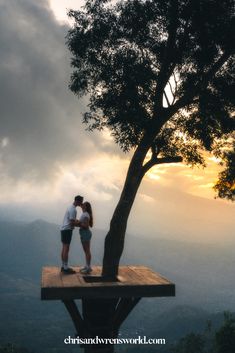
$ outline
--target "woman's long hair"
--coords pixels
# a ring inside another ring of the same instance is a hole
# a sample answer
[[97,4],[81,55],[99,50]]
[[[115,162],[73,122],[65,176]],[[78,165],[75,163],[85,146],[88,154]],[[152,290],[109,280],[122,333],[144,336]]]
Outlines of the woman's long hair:
[[90,217],[89,224],[90,227],[94,226],[93,225],[93,217],[92,208],[90,203],[86,201],[83,205],[85,205],[86,211],[86,213],[87,211]]

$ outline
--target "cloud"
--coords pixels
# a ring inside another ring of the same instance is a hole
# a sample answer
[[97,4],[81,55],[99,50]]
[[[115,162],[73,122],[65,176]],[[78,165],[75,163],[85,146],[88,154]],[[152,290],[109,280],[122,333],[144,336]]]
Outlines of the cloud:
[[[200,197],[187,193],[175,184],[167,185],[161,182],[161,179],[157,180],[146,178],[141,185],[130,215],[128,231],[131,233],[147,237],[176,239],[204,243],[215,243],[234,242],[234,216],[235,205],[221,200],[217,200]],[[176,171],[172,168],[173,180]],[[176,182],[180,181],[180,177],[176,175]],[[185,179],[181,178],[182,184]]]
[[62,162],[72,162],[77,160],[81,163],[89,157],[90,151],[92,151],[92,158],[102,150],[113,153],[115,149],[110,141],[104,139],[102,134],[86,132],[84,126],[81,122],[81,116],[86,107],[86,99],[79,100],[67,89],[71,70],[70,65],[70,55],[66,48],[65,39],[68,27],[58,23],[49,7],[48,1],[13,0],[9,1],[0,1],[0,83],[0,105],[1,109],[0,118],[1,125],[0,136],[0,171],[13,180],[25,179],[32,180],[46,180],[55,176],[58,171],[57,166]]
[[63,23],[69,23],[69,20],[67,16],[67,10],[72,9],[76,10],[77,9],[84,5],[85,1],[86,0],[49,0],[50,5],[53,10],[58,21],[62,22]]
[[182,163],[174,164],[174,163],[156,166],[154,167],[147,173],[146,177],[151,180],[155,180],[162,186],[173,188],[177,188],[178,190],[198,196],[206,197],[212,199],[215,197],[215,192],[213,189],[214,184],[218,178],[218,174],[221,170],[221,166],[216,159],[216,161],[209,157],[209,155],[204,155],[207,163],[207,168],[197,167],[193,167],[187,166]]
[[[0,0],[0,174],[1,182],[0,187],[2,210],[10,209],[9,213],[22,217],[25,209],[25,219],[43,218],[57,222],[61,222],[65,208],[76,193],[80,193],[94,205],[95,221],[96,227],[107,229],[114,209],[120,195],[128,166],[130,154],[124,155],[111,139],[108,131],[91,133],[85,131],[85,127],[81,122],[81,116],[86,108],[87,99],[79,100],[68,90],[68,82],[71,71],[70,64],[70,53],[66,50],[65,37],[68,30],[68,26],[57,21],[46,0]],[[194,220],[199,208],[201,219],[208,220],[204,228],[213,233],[217,226],[212,227],[211,219],[219,219],[218,215],[228,211],[220,230],[224,228],[224,221],[230,227],[232,223],[231,213],[235,208],[213,201],[202,205],[202,200],[186,194],[188,192],[205,196],[210,188],[204,186],[213,181],[216,173],[214,167],[205,170],[204,172],[187,168],[182,164],[152,168],[142,183],[130,217],[130,231],[145,234],[145,231],[154,236],[166,229],[172,234],[178,232],[184,227],[184,234],[189,234],[192,223],[199,234],[198,218]],[[219,211],[207,212],[205,211],[216,203]],[[198,235],[193,231],[193,236]],[[54,6],[58,6],[54,0]]]

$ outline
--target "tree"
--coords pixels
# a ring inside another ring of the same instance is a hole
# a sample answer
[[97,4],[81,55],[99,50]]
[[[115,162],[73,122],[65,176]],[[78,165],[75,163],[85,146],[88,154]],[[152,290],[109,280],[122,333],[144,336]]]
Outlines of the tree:
[[224,320],[222,325],[217,331],[211,330],[211,324],[204,332],[200,334],[190,333],[185,336],[178,341],[172,348],[174,353],[194,353],[233,353],[235,349],[235,321],[233,315],[229,312],[224,312]]
[[231,313],[228,312],[224,314],[224,322],[221,328],[217,331],[215,335],[216,349],[216,353],[233,353],[235,349],[235,321]]
[[69,16],[74,19],[74,27],[68,32],[67,43],[73,56],[71,63],[74,69],[71,78],[70,89],[79,97],[86,95],[89,99],[89,108],[83,119],[90,130],[109,128],[114,139],[124,152],[133,150],[133,155],[131,160],[122,192],[110,223],[110,228],[105,240],[105,247],[103,263],[103,276],[114,277],[118,274],[119,261],[123,250],[127,221],[139,186],[146,172],[155,165],[182,162],[192,165],[205,165],[205,152],[218,156],[227,168],[220,175],[220,179],[215,187],[219,197],[224,197],[231,200],[235,200],[234,149],[234,93],[234,35],[234,0],[135,0],[121,1],[113,5],[107,0],[87,0],[82,10],[69,12]]
[[176,346],[173,348],[173,352],[176,353],[206,353],[205,348],[205,340],[203,336],[204,335],[191,333],[180,339]]

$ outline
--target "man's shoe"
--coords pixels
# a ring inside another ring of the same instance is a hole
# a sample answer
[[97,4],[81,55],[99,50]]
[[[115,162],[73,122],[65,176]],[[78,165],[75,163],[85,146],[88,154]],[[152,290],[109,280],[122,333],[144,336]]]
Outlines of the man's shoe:
[[62,267],[61,268],[61,272],[65,274],[74,274],[77,272],[71,268],[65,269]]

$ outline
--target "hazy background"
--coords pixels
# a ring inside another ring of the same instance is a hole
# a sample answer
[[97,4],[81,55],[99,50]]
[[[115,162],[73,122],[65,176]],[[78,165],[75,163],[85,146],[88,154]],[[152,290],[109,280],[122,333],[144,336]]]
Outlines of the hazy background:
[[[165,235],[159,233],[158,237],[138,236],[128,233],[121,264],[143,264],[150,267],[165,276],[176,284],[176,296],[163,298],[142,298],[122,326],[120,332],[121,336],[132,338],[145,335],[150,338],[165,338],[166,346],[157,348],[158,353],[172,353],[171,345],[189,332],[202,333],[206,328],[209,319],[212,325],[212,332],[222,325],[223,317],[223,311],[228,310],[234,313],[235,301],[234,293],[235,289],[234,272],[235,259],[234,254],[234,247],[224,244],[203,246],[199,243],[165,239]],[[58,272],[60,267],[60,247],[58,225],[39,220],[30,223],[6,221],[0,221],[1,246],[0,251],[2,265],[0,269],[0,317],[5,319],[0,321],[0,345],[9,342],[26,347],[36,353],[64,353],[80,351],[77,346],[68,346],[63,343],[64,338],[69,335],[74,336],[75,329],[69,316],[60,300],[50,301],[40,301],[40,286],[41,268],[46,265],[58,266]],[[104,231],[96,229],[91,243],[92,249],[92,263],[102,264]],[[84,265],[84,257],[77,230],[73,236],[70,257],[70,265]],[[117,347],[117,352],[133,352],[146,353],[146,346],[133,346],[124,345]],[[156,352],[156,346],[147,349],[149,353]],[[81,301],[77,300],[77,305],[81,311]]]
[[[70,63],[70,55],[65,44],[65,37],[70,25],[66,13],[66,8],[79,8],[83,1],[29,0],[0,1],[0,125],[0,210],[3,217],[7,216],[17,220],[25,220],[44,219],[51,222],[60,223],[67,205],[71,203],[74,195],[81,194],[93,204],[96,228],[106,229],[122,188],[131,154],[123,154],[113,142],[107,131],[100,133],[88,133],[81,121],[82,113],[86,108],[86,99],[78,100],[68,89],[69,77],[71,72]],[[208,168],[204,170],[192,169],[183,165],[165,165],[153,168],[145,177],[140,189],[130,217],[128,230],[134,234],[147,234],[152,237],[157,237],[159,233],[171,238],[208,242],[221,241],[233,241],[234,216],[234,205],[224,201],[214,199],[214,193],[211,188],[216,179],[219,167],[213,159],[208,158]]]
[[[92,203],[95,217],[92,245],[93,263],[102,264],[104,238],[115,206],[120,194],[132,152],[124,155],[113,142],[107,131],[100,133],[88,133],[80,120],[86,108],[86,99],[78,100],[68,89],[70,72],[70,55],[66,48],[65,37],[70,25],[66,15],[66,8],[79,8],[83,1],[49,0],[0,0],[0,184],[0,253],[2,264],[0,271],[0,317],[5,317],[0,323],[0,343],[14,342],[41,353],[61,353],[69,351],[62,342],[65,336],[74,334],[72,323],[60,301],[40,302],[40,285],[41,267],[47,265],[60,266],[60,238],[59,229],[66,207],[72,202],[74,195],[81,194]],[[235,285],[234,269],[235,259],[234,249],[235,205],[221,200],[215,200],[212,187],[219,169],[218,161],[207,156],[208,169],[192,169],[181,164],[156,166],[144,178],[131,212],[122,263],[147,265],[176,283],[176,298],[142,299],[122,328],[121,334],[130,337],[140,334],[152,337],[165,337],[169,344],[190,331],[201,332],[205,329],[206,321],[211,319],[216,328],[222,319],[224,310],[234,311],[235,301],[234,297]],[[75,231],[72,246],[70,260],[71,264],[83,264],[84,256]],[[138,347],[138,352],[143,353],[146,347]]]

